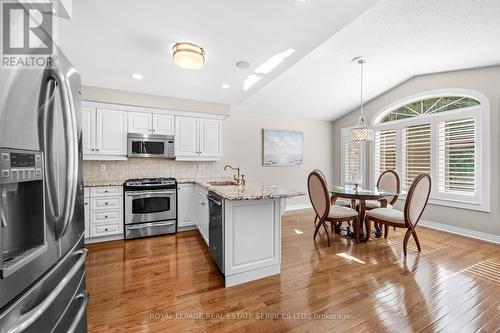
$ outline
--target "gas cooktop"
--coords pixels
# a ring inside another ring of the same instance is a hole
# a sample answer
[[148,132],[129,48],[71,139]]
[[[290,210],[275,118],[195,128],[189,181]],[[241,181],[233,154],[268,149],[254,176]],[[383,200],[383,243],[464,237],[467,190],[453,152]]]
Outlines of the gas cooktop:
[[175,178],[136,178],[134,179],[130,179],[125,182],[126,187],[127,186],[131,186],[158,185],[169,185],[177,183]]

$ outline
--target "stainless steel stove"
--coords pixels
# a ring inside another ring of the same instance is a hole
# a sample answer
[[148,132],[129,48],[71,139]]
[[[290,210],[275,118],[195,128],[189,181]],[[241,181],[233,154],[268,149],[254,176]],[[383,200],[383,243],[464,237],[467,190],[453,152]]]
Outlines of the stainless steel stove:
[[150,236],[165,234],[175,233],[177,228],[177,181],[173,178],[145,178],[143,179],[130,179],[126,181],[124,185],[125,197],[124,211],[125,235],[126,239],[140,238]]

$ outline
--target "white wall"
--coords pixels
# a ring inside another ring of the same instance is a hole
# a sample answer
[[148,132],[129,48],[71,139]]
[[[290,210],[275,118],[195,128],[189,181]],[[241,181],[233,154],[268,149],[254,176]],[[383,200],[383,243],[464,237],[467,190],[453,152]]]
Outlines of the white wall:
[[[86,180],[104,180],[108,177],[117,177],[121,180],[129,176],[133,177],[160,176],[186,177],[209,176],[233,176],[232,172],[223,170],[224,166],[228,164],[241,167],[241,172],[246,175],[248,181],[277,185],[306,191],[306,181],[308,173],[316,168],[321,169],[330,181],[333,174],[333,132],[332,122],[288,117],[265,115],[261,113],[239,112],[233,112],[223,121],[222,156],[221,161],[215,163],[181,162],[173,162],[157,160],[133,159],[127,162],[84,162],[84,175]],[[209,103],[142,94],[92,87],[82,87],[82,99],[110,103],[166,108],[188,111],[229,114],[230,105]],[[298,167],[262,167],[262,132],[263,128],[290,130],[296,130],[304,132],[304,166]],[[300,205],[309,203],[307,196],[289,199],[288,205]],[[107,165],[105,172],[101,172],[99,166],[103,163]],[[203,170],[198,170],[198,164],[203,164]]]
[[[411,79],[385,93],[371,101],[365,106],[366,119],[370,121],[373,115],[395,101],[425,91],[436,89],[447,89],[454,88],[475,90],[487,96],[490,104],[491,153],[490,157],[491,209],[490,213],[433,205],[429,205],[423,217],[424,219],[457,227],[478,231],[495,235],[500,235],[499,189],[500,145],[500,66],[434,74],[419,76]],[[341,182],[341,128],[353,126],[359,116],[359,109],[335,121],[333,125],[334,131],[333,147],[334,165],[333,181],[337,183]],[[370,168],[369,148],[367,150],[367,173]]]

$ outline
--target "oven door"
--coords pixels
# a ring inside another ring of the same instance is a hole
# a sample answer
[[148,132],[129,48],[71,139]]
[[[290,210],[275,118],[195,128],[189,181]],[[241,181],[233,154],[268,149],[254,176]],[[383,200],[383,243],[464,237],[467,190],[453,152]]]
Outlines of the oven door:
[[129,191],[125,192],[125,224],[141,223],[176,219],[176,190],[147,190],[145,191]]

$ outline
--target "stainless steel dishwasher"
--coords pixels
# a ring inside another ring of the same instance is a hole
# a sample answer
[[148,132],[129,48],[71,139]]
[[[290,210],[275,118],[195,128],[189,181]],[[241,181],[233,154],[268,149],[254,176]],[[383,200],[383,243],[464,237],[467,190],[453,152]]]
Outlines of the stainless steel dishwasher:
[[224,273],[224,199],[218,195],[213,192],[209,192],[207,196],[208,201],[209,205],[209,248],[212,256],[221,272]]

